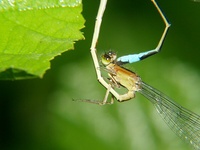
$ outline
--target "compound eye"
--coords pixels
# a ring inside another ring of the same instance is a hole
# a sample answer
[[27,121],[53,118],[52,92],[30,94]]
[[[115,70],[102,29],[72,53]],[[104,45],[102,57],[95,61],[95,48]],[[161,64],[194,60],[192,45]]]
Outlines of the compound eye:
[[101,60],[104,65],[106,65],[110,64],[112,60],[110,56],[106,53],[103,55],[102,54]]
[[104,65],[108,65],[109,63],[113,63],[116,59],[117,58],[116,53],[112,52],[113,51],[109,51],[107,52],[103,55],[102,56],[102,60],[101,60]]

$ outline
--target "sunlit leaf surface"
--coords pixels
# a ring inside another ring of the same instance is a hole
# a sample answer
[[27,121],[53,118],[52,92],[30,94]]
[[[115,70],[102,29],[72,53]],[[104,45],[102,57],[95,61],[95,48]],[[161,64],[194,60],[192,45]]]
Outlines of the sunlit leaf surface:
[[84,20],[81,14],[82,9],[81,0],[64,0],[60,1],[56,0],[46,1],[48,0],[40,1],[27,0],[19,1],[21,0],[11,1],[4,0],[0,2],[0,69],[0,79],[21,79],[33,77],[42,77],[46,70],[50,68],[50,62],[55,56],[59,55],[63,52],[74,48],[74,42],[84,38],[80,30],[84,25]]

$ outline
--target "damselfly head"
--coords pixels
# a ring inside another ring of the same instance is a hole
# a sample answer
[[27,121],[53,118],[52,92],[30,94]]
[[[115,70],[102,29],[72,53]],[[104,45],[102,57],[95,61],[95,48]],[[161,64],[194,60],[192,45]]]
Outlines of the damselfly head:
[[114,62],[115,61],[117,57],[116,53],[112,52],[113,51],[109,51],[105,53],[104,53],[101,58],[101,60],[103,64],[103,65],[107,65]]

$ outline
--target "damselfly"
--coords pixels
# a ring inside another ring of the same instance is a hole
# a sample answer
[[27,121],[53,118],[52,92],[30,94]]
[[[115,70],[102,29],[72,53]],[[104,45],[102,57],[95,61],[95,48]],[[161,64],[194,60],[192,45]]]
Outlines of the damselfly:
[[[92,41],[91,48],[91,54],[93,59],[94,65],[96,72],[98,81],[104,86],[107,90],[105,97],[103,101],[107,101],[108,94],[110,93],[119,101],[123,101],[127,99],[128,99],[129,96],[127,95],[121,95],[113,89],[111,85],[105,81],[103,77],[102,76],[98,59],[96,52],[96,45],[98,40],[103,14],[105,10],[107,2],[107,0],[101,0],[98,12],[96,19],[95,27]],[[165,25],[165,28],[160,40],[157,46],[154,50],[150,50],[150,51],[139,54],[135,57],[133,62],[135,62],[141,60],[159,52],[166,36],[168,30],[170,26],[166,18],[155,1],[156,0],[151,0],[154,5],[158,11],[158,12],[163,20]],[[119,59],[118,62],[129,63],[129,62],[125,60],[120,57],[120,61]]]
[[[200,117],[194,113],[184,108],[159,91],[150,86],[142,81],[140,77],[135,73],[127,69],[122,67],[123,64],[128,63],[136,62],[146,58],[159,52],[161,48],[165,38],[170,25],[166,18],[155,1],[156,0],[151,0],[164,22],[165,28],[160,40],[156,48],[152,50],[138,54],[124,56],[117,58],[116,54],[112,52],[105,53],[102,57],[102,62],[106,71],[108,72],[109,82],[103,78],[100,67],[98,59],[96,52],[96,45],[98,40],[103,14],[108,0],[101,0],[98,13],[93,36],[91,47],[91,52],[96,72],[98,81],[107,89],[104,100],[100,102],[98,101],[86,100],[82,100],[85,101],[90,102],[98,104],[102,104],[113,103],[113,98],[115,98],[120,102],[128,100],[134,98],[136,92],[140,93],[153,103],[159,113],[168,125],[176,134],[187,142],[191,144],[195,149],[200,149]],[[127,89],[128,92],[124,94],[119,94],[114,88],[122,86]],[[109,93],[112,95],[111,103],[107,101]]]

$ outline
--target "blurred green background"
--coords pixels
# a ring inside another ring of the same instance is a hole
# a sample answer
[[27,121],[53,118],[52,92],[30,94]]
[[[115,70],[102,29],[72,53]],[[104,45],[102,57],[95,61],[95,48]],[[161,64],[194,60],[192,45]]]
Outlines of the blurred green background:
[[[74,99],[89,99],[102,100],[106,90],[97,82],[92,60],[90,54],[90,49],[95,19],[99,3],[99,0],[83,0],[83,14],[86,20],[86,26],[83,30],[86,40],[75,43],[75,50],[66,52],[62,55],[57,57],[52,61],[51,69],[49,69],[43,79],[39,79],[15,81],[0,81],[0,115],[1,119],[0,142],[0,150],[7,150],[86,150],[103,150],[122,150],[161,150],[188,150],[192,148],[186,144],[175,135],[167,126],[157,113],[152,104],[138,93],[135,99],[124,103],[120,103],[116,102],[112,105],[100,106],[92,104],[71,101]],[[199,114],[200,114],[200,62],[199,58],[200,52],[200,3],[196,3],[189,0],[178,0],[174,1],[158,0],[158,3],[171,23],[172,24],[163,47],[162,52],[141,62],[126,66],[132,70],[137,72],[144,81],[163,92],[185,107]],[[110,49],[115,50],[119,56],[131,53],[139,53],[156,47],[164,28],[164,24],[150,0],[127,0],[123,1],[109,0],[103,21],[100,37],[98,44],[98,56]]]

